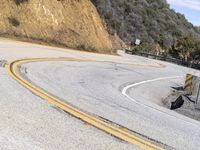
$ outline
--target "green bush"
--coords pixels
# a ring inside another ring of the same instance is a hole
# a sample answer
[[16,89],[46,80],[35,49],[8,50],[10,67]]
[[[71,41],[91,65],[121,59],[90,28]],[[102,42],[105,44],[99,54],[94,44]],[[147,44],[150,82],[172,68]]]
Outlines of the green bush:
[[20,23],[16,18],[10,17],[8,19],[9,23],[13,25],[14,27],[18,27],[20,24]]
[[155,45],[152,43],[145,42],[141,43],[139,46],[135,46],[133,49],[134,51],[147,52],[151,52],[155,51]]
[[91,46],[86,46],[85,44],[81,44],[77,46],[78,51],[79,50],[82,50],[94,52],[96,51],[96,48]]
[[18,5],[19,5],[25,2],[28,2],[28,0],[14,0],[17,6]]

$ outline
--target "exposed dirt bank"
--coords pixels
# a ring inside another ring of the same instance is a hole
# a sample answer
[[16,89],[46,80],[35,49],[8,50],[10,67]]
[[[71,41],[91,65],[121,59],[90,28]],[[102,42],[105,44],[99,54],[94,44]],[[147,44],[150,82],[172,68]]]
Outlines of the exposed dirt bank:
[[56,1],[52,0],[12,0],[13,1],[2,0],[0,3],[0,35],[8,37],[16,37],[23,40],[34,41],[40,41],[56,45],[60,45],[69,47],[77,49],[83,49],[97,52],[110,53],[112,46],[108,33],[104,27],[95,7],[93,5],[89,0],[60,0]]

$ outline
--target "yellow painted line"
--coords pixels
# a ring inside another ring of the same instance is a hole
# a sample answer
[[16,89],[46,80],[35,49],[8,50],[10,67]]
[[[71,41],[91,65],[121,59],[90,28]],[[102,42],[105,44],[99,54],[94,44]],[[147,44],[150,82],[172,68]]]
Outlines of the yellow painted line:
[[41,98],[46,100],[65,111],[74,116],[96,127],[97,128],[123,140],[129,142],[142,148],[148,150],[162,150],[164,149],[148,141],[136,136],[116,125],[110,124],[102,119],[91,115],[80,110],[74,107],[67,103],[66,103],[59,99],[51,95],[39,88],[29,82],[23,78],[20,74],[17,67],[24,63],[34,62],[39,61],[56,61],[54,60],[61,61],[83,61],[100,62],[98,61],[84,60],[69,58],[35,58],[33,59],[27,59],[17,60],[12,62],[7,65],[6,64],[6,69],[9,74],[18,82]]
[[[85,59],[69,58],[61,57],[59,58],[33,58],[27,59],[30,61],[28,62],[35,61],[50,61],[48,60],[55,61],[63,61],[61,60],[66,61],[66,60],[69,61],[74,61],[89,62],[87,61],[92,62],[103,63],[121,65],[125,65],[137,67],[145,67],[160,68],[165,68],[166,66],[162,64],[154,65],[145,65],[141,64],[127,63],[123,63],[111,61],[101,61],[89,59]],[[26,59],[21,59],[24,60],[28,60]]]

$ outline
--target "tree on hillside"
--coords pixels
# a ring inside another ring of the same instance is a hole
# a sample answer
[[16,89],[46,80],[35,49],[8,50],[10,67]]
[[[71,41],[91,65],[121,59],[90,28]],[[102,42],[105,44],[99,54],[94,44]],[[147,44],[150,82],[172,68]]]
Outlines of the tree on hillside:
[[200,54],[200,42],[196,39],[198,38],[196,38],[190,34],[189,35],[181,37],[182,38],[177,39],[176,43],[172,47],[170,51],[170,52],[173,56],[177,58],[177,57],[187,62],[187,61],[191,61],[192,60]]

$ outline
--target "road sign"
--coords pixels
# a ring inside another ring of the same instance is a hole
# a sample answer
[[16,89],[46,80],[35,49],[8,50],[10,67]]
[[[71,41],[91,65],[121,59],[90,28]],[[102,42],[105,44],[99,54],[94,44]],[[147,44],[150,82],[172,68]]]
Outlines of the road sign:
[[200,77],[195,76],[190,74],[187,74],[186,77],[184,89],[184,94],[186,95],[190,95],[191,100],[197,104],[199,102],[200,94]]
[[140,45],[141,41],[140,39],[136,39],[135,44],[136,45]]
[[186,74],[186,77],[184,89],[184,94],[189,95],[193,94],[192,93],[193,79],[193,75],[189,74]]

